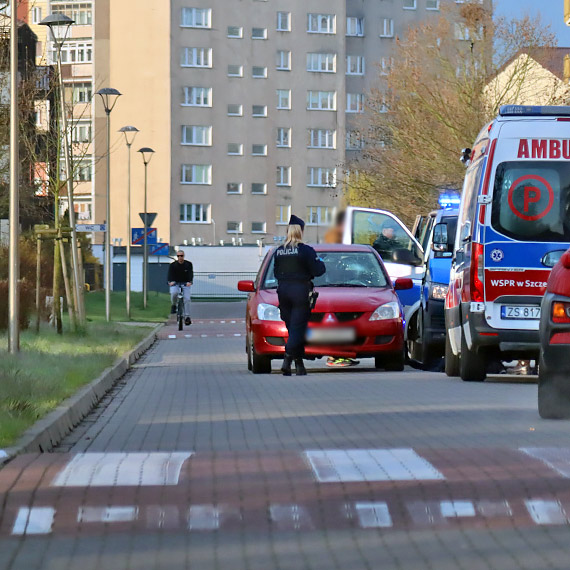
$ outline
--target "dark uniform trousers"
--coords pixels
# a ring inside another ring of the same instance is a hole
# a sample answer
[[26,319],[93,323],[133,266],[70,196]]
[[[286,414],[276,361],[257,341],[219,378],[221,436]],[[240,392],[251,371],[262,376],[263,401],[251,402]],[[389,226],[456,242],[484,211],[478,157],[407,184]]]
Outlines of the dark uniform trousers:
[[302,358],[304,354],[305,339],[310,316],[309,295],[311,288],[311,284],[306,281],[283,281],[279,283],[278,290],[279,306],[281,317],[285,323],[289,333],[288,340],[286,346],[286,353],[295,358]]

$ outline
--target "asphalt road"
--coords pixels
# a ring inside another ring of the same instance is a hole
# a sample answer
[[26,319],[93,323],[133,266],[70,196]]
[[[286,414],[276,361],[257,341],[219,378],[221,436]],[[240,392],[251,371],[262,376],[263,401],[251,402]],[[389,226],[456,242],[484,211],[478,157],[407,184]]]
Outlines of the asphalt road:
[[536,409],[537,385],[499,376],[479,385],[411,369],[398,373],[376,372],[370,359],[353,369],[327,369],[322,361],[309,364],[309,376],[251,375],[245,366],[243,303],[194,305],[194,324],[180,334],[173,326],[165,328],[160,339],[88,418],[51,454],[20,456],[0,471],[0,569],[129,568],[264,569],[524,569],[569,568],[570,473],[569,423],[540,420]]

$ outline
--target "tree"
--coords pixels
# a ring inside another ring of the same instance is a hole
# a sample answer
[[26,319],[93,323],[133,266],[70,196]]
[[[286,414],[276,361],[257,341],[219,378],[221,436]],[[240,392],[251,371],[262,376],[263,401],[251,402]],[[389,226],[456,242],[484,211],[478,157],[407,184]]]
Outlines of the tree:
[[[465,169],[459,160],[461,149],[470,146],[485,123],[495,116],[499,106],[510,102],[529,78],[533,66],[523,58],[516,66],[506,66],[522,50],[532,56],[533,50],[550,48],[555,45],[555,38],[538,19],[493,19],[492,11],[478,2],[458,5],[446,5],[439,16],[412,28],[404,39],[398,39],[393,54],[393,61],[385,86],[378,86],[369,93],[366,107],[357,128],[358,134],[364,141],[364,147],[358,158],[348,165],[348,171],[355,174],[345,184],[352,200],[390,209],[409,223],[417,213],[424,212],[436,204],[439,188],[461,189]],[[488,89],[489,83],[500,71],[508,75]]]

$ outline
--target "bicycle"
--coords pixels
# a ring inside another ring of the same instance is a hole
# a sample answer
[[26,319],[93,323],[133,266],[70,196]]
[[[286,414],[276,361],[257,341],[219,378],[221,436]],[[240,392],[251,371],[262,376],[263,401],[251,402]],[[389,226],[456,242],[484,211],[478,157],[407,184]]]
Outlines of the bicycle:
[[178,283],[176,284],[179,288],[177,304],[177,312],[178,330],[182,332],[185,318],[184,311],[184,289],[185,283]]

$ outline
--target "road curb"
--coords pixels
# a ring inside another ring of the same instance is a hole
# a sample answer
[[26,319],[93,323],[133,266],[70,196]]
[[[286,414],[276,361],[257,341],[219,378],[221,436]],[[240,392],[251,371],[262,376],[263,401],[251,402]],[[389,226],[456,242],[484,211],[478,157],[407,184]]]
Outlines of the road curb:
[[56,408],[43,418],[39,420],[25,432],[14,446],[0,451],[0,467],[17,455],[24,453],[40,453],[49,451],[59,444],[63,439],[100,401],[105,395],[129,369],[157,340],[159,330],[165,325],[161,324],[153,328],[152,332],[134,348],[123,355],[110,367],[103,371],[99,377],[80,389],[72,396],[64,401]]

